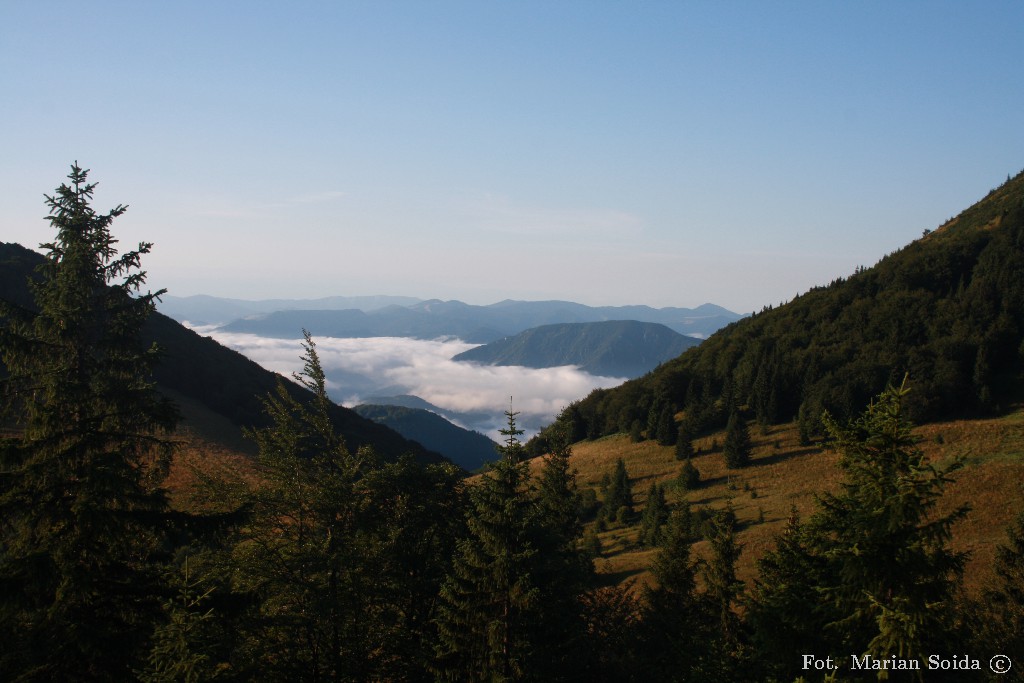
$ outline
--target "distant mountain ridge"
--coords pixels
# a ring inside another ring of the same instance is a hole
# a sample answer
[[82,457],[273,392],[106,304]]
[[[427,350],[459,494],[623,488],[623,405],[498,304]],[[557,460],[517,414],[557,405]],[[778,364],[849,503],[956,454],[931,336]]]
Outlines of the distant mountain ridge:
[[485,306],[470,305],[459,301],[428,300],[405,306],[392,305],[374,310],[298,310],[276,311],[265,315],[236,320],[218,328],[227,332],[240,332],[275,338],[301,338],[301,329],[307,329],[317,336],[344,337],[408,337],[422,339],[455,337],[471,343],[486,344],[542,325],[630,320],[663,324],[679,334],[701,337],[709,336],[720,328],[743,317],[714,304],[705,304],[696,308],[652,308],[647,306],[593,307],[567,301],[547,301],[533,302],[508,300]]
[[471,361],[493,365],[514,365],[535,368],[543,368],[574,365],[595,376],[637,378],[701,342],[697,339],[680,334],[662,324],[638,322],[633,319],[587,323],[570,323],[543,325],[455,355],[452,360]]
[[[279,376],[242,355],[188,329],[165,315],[156,313],[148,319],[143,331],[144,346],[156,341],[162,352],[162,358],[155,368],[154,376],[158,389],[179,405],[185,418],[183,426],[206,439],[234,450],[253,451],[255,445],[241,436],[243,428],[267,425],[262,403],[267,394],[275,390]],[[384,458],[395,459],[407,452],[425,462],[442,461],[441,456],[385,427],[339,405],[331,405],[331,416],[350,449],[369,444]],[[35,267],[43,261],[43,256],[16,243],[0,243],[0,297],[22,308],[33,309],[34,305],[27,286],[28,279],[35,276]],[[290,394],[301,402],[311,400],[312,393],[289,380],[285,385]]]
[[390,306],[410,306],[422,300],[412,297],[378,295],[374,296],[335,296],[312,299],[278,299],[248,300],[199,295],[184,297],[165,295],[157,307],[161,313],[181,322],[188,322],[193,325],[220,325],[241,318],[263,315],[277,311],[290,310],[351,310],[371,311]]

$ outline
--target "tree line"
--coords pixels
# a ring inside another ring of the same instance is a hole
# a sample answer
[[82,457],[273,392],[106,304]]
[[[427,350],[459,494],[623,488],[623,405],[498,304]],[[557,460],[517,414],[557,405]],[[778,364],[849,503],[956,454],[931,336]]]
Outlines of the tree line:
[[[325,378],[313,338],[306,332],[299,382],[314,398],[300,403],[284,383],[263,399],[267,424],[249,433],[259,448],[253,477],[202,471],[190,511],[172,509],[162,485],[173,451],[174,408],[149,380],[160,349],[141,347],[139,333],[159,293],[144,292],[141,259],[151,245],[118,255],[110,226],[126,207],[98,215],[90,206],[94,186],[76,163],[66,183],[47,199],[55,235],[33,288],[34,309],[4,303],[0,340],[5,404],[0,466],[0,679],[23,681],[267,681],[746,681],[816,679],[799,655],[925,658],[929,653],[1003,653],[1024,665],[1020,635],[1024,619],[1024,519],[1013,528],[995,567],[999,579],[979,602],[961,595],[964,556],[949,549],[949,529],[967,510],[939,511],[938,502],[956,467],[938,470],[924,460],[910,429],[907,386],[891,386],[853,419],[823,415],[822,427],[841,454],[845,483],[805,521],[794,516],[772,551],[758,562],[758,578],[748,587],[736,577],[736,518],[727,509],[700,521],[684,503],[670,506],[657,486],[650,490],[641,520],[644,542],[655,549],[650,585],[604,585],[594,571],[594,538],[583,531],[589,508],[570,464],[573,425],[566,413],[546,435],[543,465],[535,472],[510,407],[499,459],[471,486],[453,466],[384,459],[366,447],[350,451],[332,419]],[[627,523],[633,518],[632,485],[625,463],[619,462],[603,496],[608,518]],[[984,672],[927,671],[927,680],[984,680]],[[710,542],[710,558],[696,560],[690,546],[701,537]],[[842,670],[840,679],[874,679],[876,673]]]
[[917,390],[905,400],[909,417],[918,421],[999,413],[1020,400],[1024,376],[1024,176],[1021,172],[942,228],[883,258],[873,268],[860,268],[852,275],[815,288],[778,307],[769,307],[731,325],[652,373],[615,388],[596,390],[565,415],[574,436],[581,439],[646,429],[647,438],[666,439],[658,424],[670,429],[663,415],[685,413],[692,429],[703,431],[723,428],[735,407],[762,426],[797,420],[807,441],[825,435],[821,415],[826,411],[849,420],[882,388],[909,373]]

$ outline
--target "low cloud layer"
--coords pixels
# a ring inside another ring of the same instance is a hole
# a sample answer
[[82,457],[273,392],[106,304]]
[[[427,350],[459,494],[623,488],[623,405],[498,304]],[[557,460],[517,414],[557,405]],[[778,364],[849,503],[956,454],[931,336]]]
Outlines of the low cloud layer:
[[[494,416],[491,420],[465,425],[496,438],[511,397],[513,409],[521,413],[520,423],[531,432],[548,423],[568,404],[585,396],[595,388],[615,386],[624,380],[591,375],[573,366],[539,369],[511,366],[490,366],[451,361],[451,357],[476,346],[457,340],[420,340],[404,338],[316,338],[316,347],[328,381],[328,389],[333,399],[347,406],[355,405],[374,395],[413,394],[441,408],[461,412],[480,412]],[[238,351],[270,370],[287,375],[301,370],[301,340],[273,339],[247,334],[197,330]]]

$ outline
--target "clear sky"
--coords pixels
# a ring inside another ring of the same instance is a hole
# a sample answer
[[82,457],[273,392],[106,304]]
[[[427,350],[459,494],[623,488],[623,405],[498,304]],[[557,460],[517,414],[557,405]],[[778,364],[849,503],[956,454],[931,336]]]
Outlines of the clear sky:
[[693,306],[710,301],[743,313],[776,303],[875,261],[945,221],[1024,166],[1024,2],[686,2],[411,2],[31,2],[0,0],[0,239],[34,246],[50,238],[42,195],[61,183],[73,159],[93,170],[99,209],[131,205],[113,229],[126,246],[143,239],[156,243],[146,265],[151,286],[182,296],[199,293],[247,298],[390,294],[490,303],[503,299],[570,299],[585,303]]

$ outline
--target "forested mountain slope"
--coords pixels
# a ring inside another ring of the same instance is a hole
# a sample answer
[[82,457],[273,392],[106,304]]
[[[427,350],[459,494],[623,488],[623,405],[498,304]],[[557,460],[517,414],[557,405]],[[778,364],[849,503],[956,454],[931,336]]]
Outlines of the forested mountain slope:
[[[263,398],[276,387],[278,376],[238,353],[192,331],[162,314],[154,313],[144,329],[146,345],[155,341],[163,351],[163,357],[153,374],[160,388],[177,402],[186,404],[183,411],[192,424],[186,423],[205,438],[235,448],[245,443],[241,438],[242,427],[264,426]],[[380,425],[340,406],[331,408],[333,419],[345,436],[348,446],[354,450],[364,445],[372,445],[377,452],[392,459],[408,452],[425,461],[437,462],[440,456]],[[22,307],[33,306],[26,284],[42,256],[18,244],[0,243],[0,297]],[[302,401],[310,394],[289,380],[286,385],[292,395]]]
[[571,422],[576,436],[594,437],[628,430],[632,424],[668,408],[684,412],[699,430],[723,425],[732,407],[739,406],[764,425],[800,418],[804,434],[819,430],[818,417],[827,409],[840,418],[852,416],[888,383],[908,373],[913,389],[907,408],[914,421],[996,413],[1021,397],[1024,324],[1024,172],[1011,179],[951,221],[869,267],[808,292],[777,308],[769,308],[724,328],[696,348],[643,377],[615,389],[598,390],[566,411],[563,419]]
[[701,342],[696,339],[679,334],[662,324],[623,320],[590,323],[569,323],[540,326],[456,355],[452,360],[473,361],[493,365],[513,365],[540,368],[574,365],[591,374],[612,377],[638,377]]

